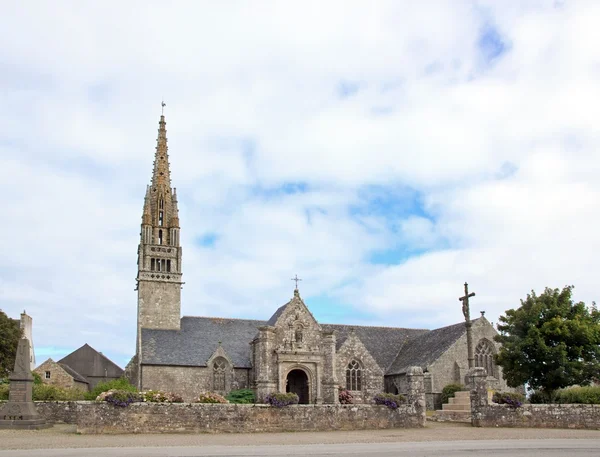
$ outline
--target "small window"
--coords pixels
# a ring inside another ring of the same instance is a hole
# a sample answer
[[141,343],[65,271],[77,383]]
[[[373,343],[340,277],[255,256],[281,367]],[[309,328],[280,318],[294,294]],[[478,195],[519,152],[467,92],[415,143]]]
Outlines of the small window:
[[159,230],[159,236],[158,234],[159,242],[158,244],[161,245],[163,244],[163,234],[162,230]]
[[151,260],[151,271],[155,271],[156,269],[156,261],[153,257]]
[[163,226],[163,212],[162,209],[159,213],[159,226]]
[[167,272],[171,272],[171,260],[167,260],[166,263],[167,261]]
[[162,197],[159,202],[159,208],[162,210],[164,207],[164,203]]
[[45,379],[50,379],[51,377],[51,372],[49,371],[45,371]]

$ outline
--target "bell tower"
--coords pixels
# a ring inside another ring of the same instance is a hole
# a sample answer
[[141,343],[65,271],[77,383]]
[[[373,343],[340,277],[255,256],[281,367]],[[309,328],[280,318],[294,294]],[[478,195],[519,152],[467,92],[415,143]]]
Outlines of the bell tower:
[[136,353],[140,356],[142,328],[180,330],[181,287],[182,283],[182,249],[180,245],[180,233],[176,189],[171,187],[165,119],[164,112],[160,118],[151,185],[146,187],[141,225],[140,242],[138,249],[138,272],[136,280],[137,284],[138,301],[137,346]]

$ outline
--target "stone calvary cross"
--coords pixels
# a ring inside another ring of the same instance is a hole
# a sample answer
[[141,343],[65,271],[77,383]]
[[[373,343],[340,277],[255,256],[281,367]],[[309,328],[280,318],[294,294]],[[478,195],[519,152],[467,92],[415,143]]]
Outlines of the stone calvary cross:
[[469,369],[474,367],[474,362],[472,342],[472,338],[471,329],[472,325],[470,315],[469,298],[475,296],[475,292],[469,293],[468,290],[468,283],[465,282],[464,287],[465,295],[458,300],[463,302],[462,308],[463,314],[465,318],[465,323],[467,335],[468,365]]
[[290,279],[296,282],[296,284],[295,289],[298,290],[298,281],[300,281],[303,279],[298,278],[297,273],[294,278],[292,278]]

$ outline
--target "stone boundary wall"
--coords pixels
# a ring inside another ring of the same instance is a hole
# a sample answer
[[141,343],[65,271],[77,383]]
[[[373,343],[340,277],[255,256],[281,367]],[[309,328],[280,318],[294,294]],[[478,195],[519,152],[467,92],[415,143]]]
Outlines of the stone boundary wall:
[[472,425],[478,427],[521,427],[540,428],[591,429],[600,430],[600,405],[572,404],[526,404],[518,408],[512,408],[506,405],[490,403],[488,399],[486,373],[483,368],[473,368],[467,376],[471,389],[471,413]]
[[309,431],[351,430],[401,428],[416,428],[425,426],[425,413],[418,405],[402,405],[395,411],[384,406],[370,405],[299,405],[277,408],[266,405],[176,403],[135,403],[125,407],[116,407],[111,404],[88,401],[51,401],[43,402],[37,401],[35,406],[40,415],[53,424],[59,423],[76,424],[78,433],[88,434],[111,433],[194,433],[207,432],[211,433]]
[[254,405],[232,404],[206,404],[184,403],[177,404],[145,403],[135,403],[125,407],[117,407],[106,403],[80,404],[77,422],[77,432],[84,434],[153,433],[179,433],[221,432],[230,433],[351,430],[423,427],[425,423],[424,416],[413,406],[404,405],[395,410],[383,406],[369,405],[297,405],[280,408],[260,404]]

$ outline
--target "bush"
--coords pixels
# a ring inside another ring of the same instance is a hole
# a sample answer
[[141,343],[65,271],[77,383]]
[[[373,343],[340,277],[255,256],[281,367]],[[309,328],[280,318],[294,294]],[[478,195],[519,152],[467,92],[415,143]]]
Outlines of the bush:
[[43,384],[42,378],[41,377],[38,373],[32,372],[33,377],[34,379],[33,381],[34,385],[39,385]]
[[536,390],[530,394],[528,399],[531,404],[544,404],[553,403],[554,397],[555,399],[555,394],[551,395],[551,394],[545,391],[541,390]]
[[556,394],[556,403],[573,404],[600,404],[600,386],[585,386],[583,387],[575,387],[559,390]]
[[406,400],[404,396],[400,394],[382,393],[376,395],[373,399],[376,404],[380,405],[384,405],[392,409],[398,409],[399,405],[406,402]]
[[7,384],[0,384],[0,400],[8,400],[9,396],[9,385]]
[[132,403],[137,402],[143,401],[143,396],[139,393],[126,390],[119,390],[113,389],[106,392],[101,393],[96,399],[98,401],[105,401],[114,405],[114,406],[125,407]]
[[213,403],[211,404],[222,403],[220,404],[228,403],[228,400],[222,396],[216,393],[210,392],[205,392],[207,393],[200,394],[200,395],[196,401],[198,403]]
[[525,399],[524,395],[519,393],[507,392],[495,392],[492,398],[492,402],[499,404],[505,404],[513,408],[521,407]]
[[74,401],[83,400],[85,397],[85,392],[78,389],[66,388],[61,388],[53,385],[45,384],[34,384],[33,386],[32,393],[33,401]]
[[268,395],[267,395],[265,399],[265,403],[275,407],[285,407],[285,406],[298,404],[299,398],[297,394],[292,392],[286,393],[274,392]]
[[465,390],[465,386],[461,384],[455,383],[451,384],[449,384],[445,386],[442,390],[441,395],[441,399],[442,403],[448,403],[449,399],[454,397],[456,392]]
[[150,390],[145,392],[140,392],[140,395],[143,401],[148,402],[157,402],[178,403],[182,403],[183,399],[180,395],[173,393],[169,392],[157,391]]
[[129,383],[128,379],[122,378],[118,379],[99,383],[90,391],[86,393],[85,398],[87,400],[95,400],[101,393],[110,391],[111,390],[122,390],[132,392],[137,392],[137,388]]
[[340,404],[353,404],[354,402],[354,398],[350,391],[344,388],[340,387],[339,394],[339,396],[338,394]]
[[249,389],[241,389],[235,390],[230,392],[225,398],[231,403],[238,404],[251,404],[255,403],[255,395],[253,390]]

